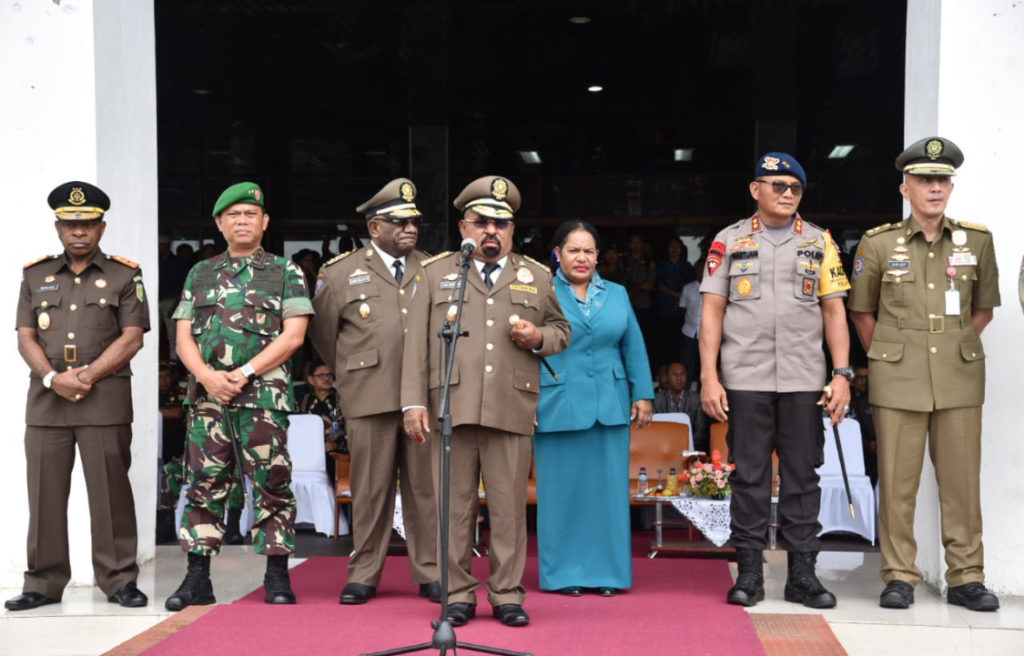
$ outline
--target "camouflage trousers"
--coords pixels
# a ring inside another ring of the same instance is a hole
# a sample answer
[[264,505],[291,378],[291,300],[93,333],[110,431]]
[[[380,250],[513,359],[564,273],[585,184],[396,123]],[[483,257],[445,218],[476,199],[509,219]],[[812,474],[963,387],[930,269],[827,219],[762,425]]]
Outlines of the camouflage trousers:
[[[175,510],[186,475],[184,456],[175,458],[164,464],[160,483],[159,504],[159,510]],[[244,488],[234,475],[232,475],[227,497],[228,509],[233,510],[241,510],[245,504],[245,493]]]
[[256,553],[268,555],[289,555],[295,550],[294,518],[295,514],[295,499],[290,488],[291,462],[287,452],[287,412],[252,408],[227,408],[227,417],[223,417],[221,405],[202,401],[193,408],[188,430],[186,452],[189,488],[179,534],[182,549],[187,552],[206,555],[219,553],[224,531],[225,502],[235,464],[235,448],[225,431],[224,419],[230,421],[240,445],[243,475],[253,482],[253,545]]

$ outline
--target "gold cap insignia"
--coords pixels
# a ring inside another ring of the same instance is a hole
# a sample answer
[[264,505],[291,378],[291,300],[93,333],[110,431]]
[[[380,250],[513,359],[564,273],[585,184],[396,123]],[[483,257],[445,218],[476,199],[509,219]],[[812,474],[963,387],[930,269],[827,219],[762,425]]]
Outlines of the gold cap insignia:
[[780,159],[776,157],[772,156],[766,156],[762,164],[762,168],[766,170],[777,171],[779,168]]
[[492,182],[491,189],[491,194],[493,198],[500,201],[505,199],[508,193],[508,185],[507,181],[501,178],[497,178]]
[[942,154],[944,147],[942,141],[937,139],[932,139],[926,145],[926,152],[929,158],[933,160],[937,159]]
[[262,193],[260,189],[253,189],[249,191],[251,192],[253,196],[256,201],[260,201]]
[[411,201],[415,198],[415,194],[412,185],[408,183],[402,183],[400,190],[400,195],[402,199],[407,202]]
[[81,187],[74,187],[71,192],[69,196],[68,201],[71,205],[78,206],[83,205],[86,201],[86,197]]

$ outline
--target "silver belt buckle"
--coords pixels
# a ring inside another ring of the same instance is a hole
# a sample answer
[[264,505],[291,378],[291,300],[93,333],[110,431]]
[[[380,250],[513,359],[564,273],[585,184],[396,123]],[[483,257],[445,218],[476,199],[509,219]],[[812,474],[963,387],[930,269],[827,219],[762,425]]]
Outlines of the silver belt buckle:
[[944,315],[939,315],[929,314],[929,333],[934,334],[940,334],[944,333]]

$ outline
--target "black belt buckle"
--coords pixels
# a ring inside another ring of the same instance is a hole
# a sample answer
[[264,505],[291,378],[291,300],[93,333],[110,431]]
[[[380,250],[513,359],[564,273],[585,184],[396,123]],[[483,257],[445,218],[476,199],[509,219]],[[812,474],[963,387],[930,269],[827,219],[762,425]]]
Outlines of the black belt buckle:
[[77,362],[77,345],[71,344],[65,344],[64,347],[64,361],[68,363],[73,363]]

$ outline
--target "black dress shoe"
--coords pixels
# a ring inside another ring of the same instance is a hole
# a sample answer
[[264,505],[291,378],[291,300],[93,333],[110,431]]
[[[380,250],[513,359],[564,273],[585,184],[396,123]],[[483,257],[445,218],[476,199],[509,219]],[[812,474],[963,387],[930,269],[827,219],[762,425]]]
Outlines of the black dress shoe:
[[475,605],[467,603],[453,603],[448,606],[447,621],[454,627],[460,627],[466,625],[470,619],[475,618]]
[[899,580],[891,580],[886,586],[880,596],[880,606],[885,608],[906,609],[914,602],[914,592],[913,588],[909,583]]
[[143,607],[148,605],[148,599],[146,595],[138,589],[135,582],[130,582],[121,588],[113,595],[107,598],[109,603],[116,603],[124,607]]
[[363,604],[376,596],[376,590],[374,587],[357,583],[347,583],[343,589],[340,596],[340,604],[355,605]]
[[963,606],[973,611],[996,611],[1000,606],[998,598],[992,593],[980,582],[972,582],[966,584],[949,588],[947,592],[947,600],[949,604]]
[[419,589],[419,596],[422,597],[428,598],[428,600],[434,603],[440,603],[442,594],[441,588],[439,582],[433,581],[428,583],[420,584]]
[[5,602],[5,609],[15,611],[27,610],[49,604],[59,603],[59,600],[51,599],[37,592],[25,592],[10,599]]
[[529,622],[529,617],[521,605],[515,604],[503,604],[493,608],[493,616],[501,621],[502,624],[513,627],[526,626]]
[[583,589],[579,586],[570,586],[562,588],[555,590],[560,594],[573,597],[577,597],[581,596]]

